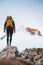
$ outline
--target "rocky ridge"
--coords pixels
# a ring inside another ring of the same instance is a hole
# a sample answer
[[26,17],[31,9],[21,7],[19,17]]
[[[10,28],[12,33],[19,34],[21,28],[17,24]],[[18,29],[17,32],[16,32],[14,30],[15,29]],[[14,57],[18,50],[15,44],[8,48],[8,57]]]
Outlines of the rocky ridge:
[[[7,63],[9,62],[10,63],[10,61],[12,60],[12,57],[14,62],[15,62],[16,65],[18,65],[18,64],[16,64],[16,62],[14,61],[15,58],[17,62],[19,62],[19,65],[21,65],[20,62],[22,63],[22,65],[43,65],[43,48],[30,48],[30,49],[28,49],[27,48],[24,50],[20,54],[16,46],[9,46],[3,49],[2,51],[0,52],[0,65],[3,65],[2,63],[5,63],[4,65],[8,65],[6,64]],[[7,62],[6,63],[4,61],[2,61],[4,58],[5,60],[7,59],[8,60],[11,60]],[[9,64],[9,65],[14,65],[14,64]],[[23,62],[21,62],[20,60],[22,60]],[[26,63],[24,63],[25,61]],[[26,63],[28,63],[26,64]],[[19,61],[20,61],[20,62]],[[24,64],[23,63],[24,63]]]

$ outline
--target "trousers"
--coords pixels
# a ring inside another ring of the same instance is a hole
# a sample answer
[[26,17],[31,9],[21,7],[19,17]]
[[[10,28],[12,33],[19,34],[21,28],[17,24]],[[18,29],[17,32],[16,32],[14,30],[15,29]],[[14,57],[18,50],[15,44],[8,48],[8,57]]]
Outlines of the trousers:
[[7,46],[11,45],[12,39],[13,32],[13,28],[9,26],[9,27],[6,28],[7,38]]

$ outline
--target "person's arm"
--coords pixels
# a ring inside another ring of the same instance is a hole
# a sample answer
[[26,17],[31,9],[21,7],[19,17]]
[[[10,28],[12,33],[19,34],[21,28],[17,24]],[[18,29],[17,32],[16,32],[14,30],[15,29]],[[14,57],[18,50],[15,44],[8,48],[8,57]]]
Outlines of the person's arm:
[[15,33],[15,24],[13,20],[13,29]]
[[4,28],[4,32],[5,32],[6,26],[6,22],[5,20]]

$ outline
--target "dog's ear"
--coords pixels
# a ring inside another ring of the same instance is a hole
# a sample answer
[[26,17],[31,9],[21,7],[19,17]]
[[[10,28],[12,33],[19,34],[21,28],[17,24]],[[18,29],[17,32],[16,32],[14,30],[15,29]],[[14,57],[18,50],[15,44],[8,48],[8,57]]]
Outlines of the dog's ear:
[[42,36],[41,32],[39,31],[38,30],[38,35],[41,36]]

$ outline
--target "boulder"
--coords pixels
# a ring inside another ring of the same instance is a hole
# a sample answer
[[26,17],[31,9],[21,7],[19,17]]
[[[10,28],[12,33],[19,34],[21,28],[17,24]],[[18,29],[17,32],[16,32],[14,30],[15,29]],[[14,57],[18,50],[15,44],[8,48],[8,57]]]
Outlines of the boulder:
[[28,64],[25,60],[20,57],[14,57],[16,58],[13,57],[9,57],[7,56],[1,59],[0,60],[0,65],[32,65],[29,61]]
[[32,64],[33,62],[33,65],[39,65],[43,64],[43,49],[41,48],[33,48],[29,49],[25,49],[25,50],[21,52],[21,57],[27,60],[28,63],[28,59]]
[[7,47],[3,49],[0,53],[0,65],[43,65],[43,48],[33,48],[27,49],[27,47],[24,51],[23,50],[20,54],[16,46],[7,46]]
[[19,51],[18,51],[17,47],[13,46],[6,46],[8,47],[4,48],[0,54],[0,59],[4,57],[9,56],[15,57],[15,56],[19,55]]

